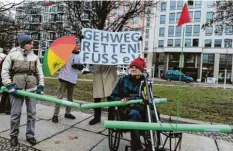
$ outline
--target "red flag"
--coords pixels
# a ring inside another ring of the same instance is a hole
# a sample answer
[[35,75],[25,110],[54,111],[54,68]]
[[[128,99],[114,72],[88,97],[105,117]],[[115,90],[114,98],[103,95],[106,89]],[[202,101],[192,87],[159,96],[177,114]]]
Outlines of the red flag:
[[181,14],[179,21],[177,25],[177,27],[189,22],[191,22],[191,20],[189,14],[188,8],[186,3],[185,3],[183,8]]

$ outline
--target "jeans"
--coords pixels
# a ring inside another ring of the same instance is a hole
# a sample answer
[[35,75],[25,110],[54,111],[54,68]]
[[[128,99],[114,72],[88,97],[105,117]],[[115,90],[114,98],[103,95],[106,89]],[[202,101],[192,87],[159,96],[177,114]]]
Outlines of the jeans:
[[36,99],[32,98],[25,98],[21,96],[16,96],[10,95],[11,109],[10,126],[11,127],[10,134],[11,137],[15,136],[17,137],[19,133],[20,120],[22,107],[24,100],[25,100],[27,107],[27,123],[26,134],[26,138],[30,138],[34,137],[35,133],[36,112]]

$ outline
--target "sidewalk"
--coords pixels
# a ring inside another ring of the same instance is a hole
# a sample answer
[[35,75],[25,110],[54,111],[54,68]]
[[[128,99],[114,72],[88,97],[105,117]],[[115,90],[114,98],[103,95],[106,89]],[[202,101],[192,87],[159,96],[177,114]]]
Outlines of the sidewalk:
[[[102,123],[92,126],[87,125],[90,119],[94,115],[80,111],[72,112],[76,116],[76,120],[69,120],[64,118],[64,109],[62,108],[60,113],[59,121],[60,122],[56,124],[51,121],[54,107],[38,104],[37,107],[36,134],[36,138],[38,142],[35,146],[31,147],[25,140],[26,122],[26,111],[25,105],[22,111],[20,131],[19,138],[20,145],[14,148],[11,147],[9,142],[10,116],[4,114],[0,114],[0,151],[14,151],[18,150],[29,151],[88,151],[108,151],[108,130],[104,128],[103,123],[107,118],[104,116],[102,116]],[[233,151],[233,143],[225,141],[213,139],[208,137],[200,136],[184,133],[183,136],[181,148],[182,151]],[[125,144],[129,144],[129,135],[128,133],[124,135],[124,140],[121,140],[120,145],[119,151],[124,151]]]

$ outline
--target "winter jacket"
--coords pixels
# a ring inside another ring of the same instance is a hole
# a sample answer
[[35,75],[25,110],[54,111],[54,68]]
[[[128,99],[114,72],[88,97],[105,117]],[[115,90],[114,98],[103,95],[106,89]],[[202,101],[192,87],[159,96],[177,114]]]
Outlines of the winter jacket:
[[110,95],[116,84],[118,80],[118,78],[116,70],[116,66],[110,65],[93,65],[92,71],[93,73],[93,98],[104,98],[110,96]]
[[78,76],[78,72],[79,70],[72,67],[73,64],[80,64],[80,56],[81,55],[72,53],[69,58],[68,62],[60,69],[59,74],[59,79],[61,79],[61,80],[69,82],[73,84],[76,84]]
[[140,99],[140,94],[139,94],[141,82],[143,79],[141,76],[139,79],[135,79],[131,76],[133,75],[127,75],[122,77],[121,77],[115,87],[111,95],[110,94],[111,101],[118,101],[124,98],[135,99]]
[[17,47],[15,52],[8,54],[3,63],[1,75],[2,77],[2,81],[4,85],[12,84],[12,83],[16,84],[17,88],[20,89],[24,89],[27,91],[34,91],[36,90],[38,85],[40,85],[44,86],[44,76],[42,70],[42,69],[38,56],[33,53],[33,51],[29,51],[24,57],[24,49]]

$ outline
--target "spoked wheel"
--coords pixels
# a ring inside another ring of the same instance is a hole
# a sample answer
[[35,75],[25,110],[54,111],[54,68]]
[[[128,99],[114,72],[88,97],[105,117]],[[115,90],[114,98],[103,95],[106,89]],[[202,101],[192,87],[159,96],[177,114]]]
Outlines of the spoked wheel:
[[[109,147],[110,151],[117,151],[119,147],[120,141],[121,131],[118,129],[109,129],[108,139],[109,141]],[[109,116],[110,118],[108,119],[113,120],[120,121],[120,116],[118,111],[116,109],[115,112],[111,112],[111,115]]]
[[[153,136],[154,140],[153,140],[155,147],[156,150],[158,150],[161,143],[161,135],[159,131],[153,131]],[[151,150],[152,148],[152,144],[151,140],[150,131],[146,131],[144,136],[145,146],[146,150]]]

